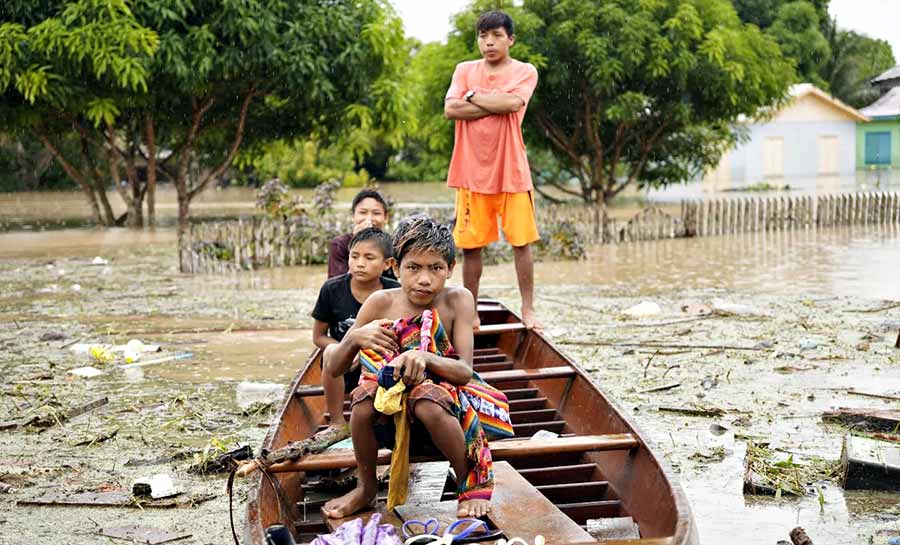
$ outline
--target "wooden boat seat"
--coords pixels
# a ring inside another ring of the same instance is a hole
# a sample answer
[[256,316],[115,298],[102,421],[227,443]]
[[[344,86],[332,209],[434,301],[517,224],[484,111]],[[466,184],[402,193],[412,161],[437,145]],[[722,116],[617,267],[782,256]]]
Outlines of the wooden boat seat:
[[[492,501],[492,512],[487,515],[494,527],[502,530],[507,538],[519,537],[532,544],[536,535],[542,535],[547,541],[560,543],[587,542],[593,539],[583,528],[559,509],[548,499],[537,490],[508,463],[501,461],[493,465],[495,483]],[[412,502],[397,507],[395,511],[404,520],[424,520],[435,517],[445,526],[456,519],[457,501],[444,501],[437,503],[416,504]]]
[[[491,452],[494,460],[507,460],[544,455],[601,451],[629,450],[639,446],[637,439],[631,434],[611,434],[607,435],[597,435],[566,437],[544,440],[510,439],[491,442]],[[356,461],[352,450],[335,450],[318,454],[310,455],[298,460],[279,463],[269,467],[269,472],[313,471],[352,468],[356,466]],[[382,448],[378,453],[378,464],[390,463],[391,451]],[[435,458],[412,457],[411,461],[416,462],[434,461]]]
[[[514,382],[538,380],[544,380],[564,378],[573,378],[576,374],[575,369],[569,366],[559,366],[555,367],[550,367],[530,369],[515,369],[495,371],[489,371],[479,374],[487,383],[494,384],[508,382]],[[320,396],[324,395],[324,389],[320,386],[308,386],[306,387],[298,387],[293,394],[297,397],[303,397]]]
[[491,335],[495,335],[508,332],[524,331],[526,328],[524,324],[520,322],[513,323],[491,324],[482,325],[473,331],[474,336]]

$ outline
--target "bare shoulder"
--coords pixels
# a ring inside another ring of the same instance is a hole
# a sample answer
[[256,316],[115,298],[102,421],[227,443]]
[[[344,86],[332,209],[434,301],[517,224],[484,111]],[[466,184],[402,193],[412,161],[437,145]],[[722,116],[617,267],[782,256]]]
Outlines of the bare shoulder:
[[394,288],[390,289],[385,289],[374,292],[367,298],[364,304],[365,306],[374,311],[379,312],[385,311],[391,307],[394,302],[399,296],[402,290],[399,288]]
[[464,313],[470,313],[474,312],[475,305],[473,296],[469,290],[463,287],[453,287],[444,288],[443,298],[448,308],[452,313],[454,317]]

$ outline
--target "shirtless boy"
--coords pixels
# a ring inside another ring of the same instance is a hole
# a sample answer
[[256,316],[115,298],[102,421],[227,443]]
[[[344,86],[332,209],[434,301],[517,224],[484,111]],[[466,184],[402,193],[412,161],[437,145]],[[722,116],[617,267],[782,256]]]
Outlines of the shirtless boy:
[[[425,216],[416,216],[402,223],[394,237],[395,270],[402,287],[373,293],[365,302],[354,325],[339,344],[330,345],[325,352],[326,372],[341,377],[360,350],[369,349],[392,359],[394,377],[407,385],[407,415],[414,424],[410,442],[411,450],[429,441],[445,456],[460,479],[458,515],[478,517],[490,512],[490,498],[493,482],[489,451],[481,428],[473,429],[468,447],[460,419],[454,415],[455,406],[450,393],[455,386],[464,385],[472,378],[473,324],[476,314],[473,297],[467,289],[445,286],[455,265],[455,247],[450,229]],[[323,511],[330,518],[342,518],[371,505],[377,494],[376,463],[379,441],[375,431],[393,421],[375,410],[373,399],[378,386],[376,380],[364,372],[363,379],[352,394],[351,433],[358,466],[358,483],[356,489],[325,504]],[[391,327],[397,320],[425,315],[427,310],[438,324],[435,345],[443,341],[447,349],[436,353],[418,350],[400,351],[402,341]],[[416,424],[424,426],[424,437],[415,434]]]

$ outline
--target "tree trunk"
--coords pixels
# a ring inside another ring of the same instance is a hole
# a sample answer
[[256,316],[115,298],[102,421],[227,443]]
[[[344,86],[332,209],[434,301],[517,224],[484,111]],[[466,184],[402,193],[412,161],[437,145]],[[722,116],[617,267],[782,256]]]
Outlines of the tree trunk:
[[184,252],[191,250],[185,247],[185,237],[189,228],[189,210],[190,202],[185,186],[183,192],[180,187],[178,191],[178,216],[177,233],[179,253],[179,267],[181,272],[189,272],[186,268],[186,261]]
[[129,211],[129,226],[136,229],[143,228],[143,200],[144,194],[141,182],[135,163],[135,159],[136,149],[132,148],[126,158],[126,172],[131,188],[131,201],[132,205]]
[[114,226],[117,224],[117,220],[108,199],[102,179],[96,178],[94,181],[95,189],[100,201],[106,220],[101,224],[108,226]]
[[151,114],[146,114],[146,143],[148,155],[147,158],[147,177],[146,196],[148,225],[151,229],[156,227],[155,206],[155,196],[157,177],[157,170],[156,157],[157,153],[155,143],[155,133],[154,120]]
[[93,188],[84,174],[80,172],[67,160],[62,155],[57,147],[44,135],[36,130],[32,130],[32,134],[48,149],[69,177],[76,181],[84,194],[92,211],[93,220],[98,224],[103,225],[104,223],[97,197]]

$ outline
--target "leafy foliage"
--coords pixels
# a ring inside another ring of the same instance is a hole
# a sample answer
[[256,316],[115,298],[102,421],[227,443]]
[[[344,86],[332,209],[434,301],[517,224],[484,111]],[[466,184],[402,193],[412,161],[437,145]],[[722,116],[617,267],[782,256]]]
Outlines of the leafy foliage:
[[[180,233],[185,229],[191,200],[223,175],[242,146],[279,138],[290,141],[312,135],[327,145],[343,138],[350,153],[364,153],[376,138],[397,143],[411,113],[404,102],[409,97],[396,85],[408,54],[397,14],[382,0],[131,0],[46,0],[37,5],[19,0],[7,6],[8,18],[0,27],[0,90],[5,95],[0,111],[3,127],[38,139],[57,150],[57,159],[92,199],[96,217],[100,220],[104,188],[114,183],[129,208],[129,221],[139,220],[144,195],[152,195],[153,179],[172,180],[178,193]],[[80,157],[62,156],[63,143],[72,137],[74,127]],[[139,173],[137,165],[147,160],[148,180]],[[118,183],[123,164],[127,181],[123,190]]]
[[883,40],[873,39],[855,32],[839,30],[836,20],[830,20],[826,35],[830,48],[830,53],[821,70],[821,75],[828,83],[827,89],[836,97],[850,105],[859,108],[870,104],[878,99],[879,94],[877,89],[869,83],[873,78],[894,66],[895,61],[890,44]]
[[540,135],[557,157],[580,181],[580,195],[587,201],[605,203],[628,185],[655,186],[691,179],[708,166],[716,164],[724,149],[740,136],[730,127],[740,114],[751,115],[781,99],[793,74],[775,43],[756,28],[741,24],[728,0],[632,2],[626,0],[581,2],[572,0],[530,0],[523,8],[539,21],[540,30],[527,38],[534,57],[558,60],[544,65],[539,86],[526,120],[535,135]]
[[777,41],[785,54],[794,61],[797,71],[797,82],[809,82],[815,84],[851,106],[862,107],[877,99],[879,93],[868,83],[872,78],[895,65],[895,61],[889,44],[883,40],[874,39],[856,32],[839,29],[838,21],[828,15],[828,0],[733,0],[741,20],[758,26]]
[[[793,2],[797,0],[734,0],[734,6],[741,20],[748,23],[753,24],[764,30],[769,28],[775,21],[779,14],[780,9],[785,5]],[[804,2],[810,5],[813,9],[818,20],[823,22],[828,19],[828,5],[830,0],[804,0]]]
[[812,83],[818,86],[827,88],[828,84],[822,78],[819,73],[820,68],[831,54],[828,42],[820,31],[820,21],[815,9],[812,5],[804,0],[799,0],[784,5],[779,9],[776,19],[767,31],[780,45],[784,54],[794,60],[796,64],[797,75],[800,81]]
[[279,139],[262,143],[258,146],[248,147],[236,160],[236,166],[259,179],[277,178],[291,187],[314,187],[326,181],[338,180],[347,187],[362,186],[370,179],[365,169],[355,170],[352,158],[340,145],[324,146],[312,138],[289,141]]

